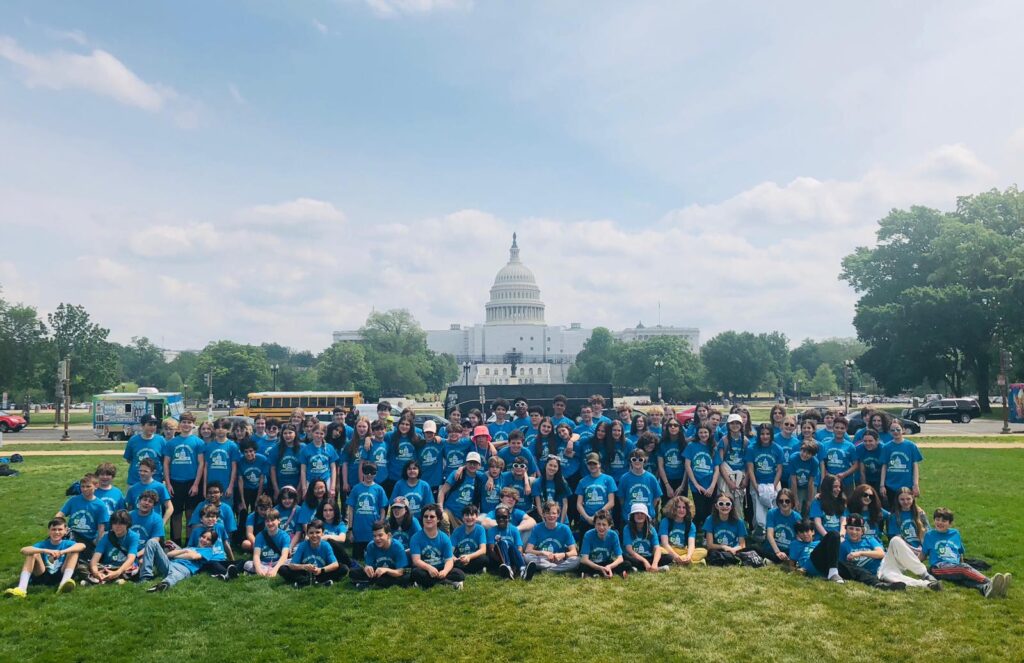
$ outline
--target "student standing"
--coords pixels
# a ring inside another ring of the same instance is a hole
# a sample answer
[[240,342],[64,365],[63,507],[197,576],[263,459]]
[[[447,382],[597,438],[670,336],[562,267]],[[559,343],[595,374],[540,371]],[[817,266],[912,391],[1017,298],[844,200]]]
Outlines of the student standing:
[[228,420],[223,418],[217,420],[214,425],[214,440],[206,444],[204,448],[206,477],[204,485],[208,486],[215,481],[223,487],[223,499],[230,505],[234,505],[234,494],[237,475],[237,464],[240,456],[237,444],[233,441],[228,439],[230,424]]
[[[151,414],[141,416],[140,422],[142,430],[131,437],[125,447],[123,458],[130,464],[126,483],[130,486],[138,481],[138,474],[137,470],[139,461],[143,458],[151,458],[156,461],[161,461],[164,454],[165,438],[156,432],[159,422],[158,418]],[[162,471],[158,476],[158,480],[162,478]]]
[[170,520],[171,528],[171,540],[182,543],[182,516],[186,524],[191,518],[194,510],[202,498],[203,492],[202,481],[205,474],[204,443],[193,432],[195,417],[191,412],[184,412],[179,421],[179,435],[165,445],[163,459],[164,476],[168,478],[166,486],[170,494],[174,510]]
[[381,485],[375,483],[377,468],[373,462],[363,462],[362,471],[363,481],[352,490],[347,500],[348,514],[347,520],[351,525],[353,540],[353,556],[358,559],[362,558],[367,544],[372,538],[372,527],[373,523],[384,518],[387,501],[387,497]]
[[920,464],[923,460],[923,456],[917,446],[911,440],[904,438],[902,425],[898,421],[894,421],[891,425],[890,429],[893,439],[882,451],[880,479],[882,500],[888,501],[891,510],[896,510],[896,501],[902,488],[910,489],[914,498],[920,497],[919,475]]
[[702,425],[696,429],[696,439],[685,448],[685,471],[696,510],[696,516],[697,522],[703,522],[711,512],[715,493],[718,461],[719,457],[716,451],[716,444],[713,431],[708,425]]

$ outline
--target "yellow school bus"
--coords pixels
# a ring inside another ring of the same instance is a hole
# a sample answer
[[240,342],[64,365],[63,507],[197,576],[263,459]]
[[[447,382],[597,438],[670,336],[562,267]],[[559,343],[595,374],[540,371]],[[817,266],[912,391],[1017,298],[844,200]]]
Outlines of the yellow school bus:
[[315,414],[319,412],[330,412],[336,407],[341,407],[347,412],[359,404],[363,403],[362,393],[358,391],[273,391],[248,393],[246,406],[234,410],[231,414],[251,417],[262,416],[287,420],[295,408],[301,408],[308,414]]

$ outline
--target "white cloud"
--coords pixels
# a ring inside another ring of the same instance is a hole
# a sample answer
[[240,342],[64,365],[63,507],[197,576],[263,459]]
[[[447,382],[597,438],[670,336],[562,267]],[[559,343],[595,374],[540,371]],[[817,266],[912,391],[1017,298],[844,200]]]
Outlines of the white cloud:
[[221,243],[221,236],[211,224],[206,223],[176,225],[155,225],[144,229],[131,235],[129,241],[130,248],[137,255],[150,258],[163,257],[173,258],[194,252],[216,249]]
[[290,201],[278,204],[264,204],[251,207],[243,217],[249,221],[268,224],[288,223],[292,224],[313,221],[340,223],[345,221],[345,214],[331,203],[310,198],[301,197]]
[[473,4],[472,0],[365,0],[366,4],[379,16],[391,18],[403,15],[421,15],[439,11],[444,11],[471,8]]
[[323,23],[314,17],[311,22],[314,28],[322,34],[328,34],[329,30],[328,26]]

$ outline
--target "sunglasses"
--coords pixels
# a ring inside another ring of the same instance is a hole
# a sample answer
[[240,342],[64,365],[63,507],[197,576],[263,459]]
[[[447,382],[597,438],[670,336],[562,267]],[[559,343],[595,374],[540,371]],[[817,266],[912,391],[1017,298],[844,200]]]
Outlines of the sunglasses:
[[672,427],[679,428],[681,424],[677,423],[670,423],[669,422],[668,427]]
[[780,504],[790,504],[793,502],[789,499],[781,499],[777,501]]
[[644,462],[644,459],[641,457],[633,457],[629,460],[632,462]]
[[874,494],[869,494],[867,493],[862,495],[862,499],[870,499],[874,497]]
[[513,463],[512,466],[513,469],[525,469],[527,468],[527,464],[523,463]]
[[732,504],[731,502],[719,501],[718,503],[717,501],[717,506],[723,508],[729,508],[733,505]]

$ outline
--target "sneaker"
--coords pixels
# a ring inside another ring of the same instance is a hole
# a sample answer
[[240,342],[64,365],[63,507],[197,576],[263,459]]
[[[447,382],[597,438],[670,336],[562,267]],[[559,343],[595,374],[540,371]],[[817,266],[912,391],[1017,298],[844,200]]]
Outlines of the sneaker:
[[68,579],[60,584],[57,590],[57,594],[63,594],[72,592],[75,589],[76,585],[75,581],[72,579]]
[[931,574],[926,572],[922,578],[922,579],[927,581],[930,583],[935,582],[939,582],[939,581],[935,576]]
[[122,585],[126,584],[126,579],[124,578],[119,578],[115,580],[115,584],[118,585]]
[[97,585],[101,584],[102,581],[96,576],[89,575],[84,579],[83,583]]
[[328,579],[318,584],[322,587],[328,588],[332,586],[333,586],[334,582],[332,579]]
[[297,581],[293,583],[293,588],[296,589],[301,589],[302,585],[300,582]]
[[990,580],[978,588],[983,597],[988,598],[993,597],[994,599],[993,592],[994,586],[992,580]]
[[907,585],[902,582],[894,582],[888,584],[886,588],[890,591],[904,591],[907,589]]
[[536,574],[538,572],[539,568],[535,562],[529,562],[524,569],[523,576],[524,581],[531,581]]
[[238,568],[235,566],[230,566],[227,571],[226,579],[231,580],[237,578],[239,574]]
[[581,572],[579,577],[584,580],[587,576],[588,575],[584,572]]
[[211,574],[211,577],[214,578],[218,579],[222,581],[226,581],[229,579],[227,574],[226,573],[224,574]]
[[991,579],[992,588],[991,593],[992,598],[1004,598],[1006,595],[1006,581],[1004,573],[996,573]]
[[14,598],[20,598],[24,599],[27,595],[26,591],[21,589],[17,587],[7,589],[4,593],[6,597],[7,596]]
[[462,581],[459,581],[452,583],[452,586],[455,591],[461,591],[463,590],[464,582]]
[[826,580],[840,584],[844,584],[844,579],[837,573],[833,575],[830,575]]
[[157,593],[166,591],[170,586],[167,582],[163,581],[145,590],[149,593]]
[[513,571],[511,567],[506,564],[501,564],[499,567],[498,577],[502,579],[513,580],[515,576]]
[[365,582],[358,582],[354,584],[354,588],[359,591],[364,591],[370,588],[370,584]]
[[418,588],[420,587],[417,581],[413,581],[410,585],[414,588]]

